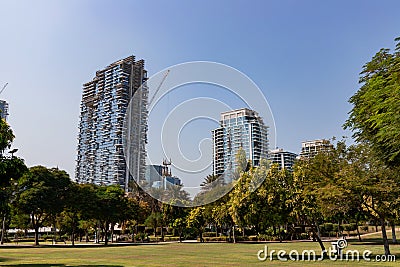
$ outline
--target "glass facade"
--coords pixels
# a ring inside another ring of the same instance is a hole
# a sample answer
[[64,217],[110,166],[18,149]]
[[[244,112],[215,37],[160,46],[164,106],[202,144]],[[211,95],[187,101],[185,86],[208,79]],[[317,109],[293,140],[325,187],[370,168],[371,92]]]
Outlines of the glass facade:
[[258,166],[261,159],[267,159],[268,153],[268,128],[264,123],[262,119],[257,112],[245,108],[223,113],[221,115],[220,127],[212,131],[213,139],[213,171],[214,175],[220,175],[225,172],[234,170],[237,166],[236,159],[236,155],[241,147],[246,153],[246,158],[251,161],[254,166]]
[[[147,78],[147,73],[144,69],[144,60],[135,61],[134,55],[111,64],[103,70],[97,71],[93,80],[83,85],[83,90],[80,115],[80,119],[77,151],[78,153],[75,180],[80,183],[92,183],[100,185],[107,185],[120,184],[127,192],[129,182],[132,178],[126,164],[123,149],[123,131],[125,114],[127,110],[129,102],[135,94],[137,90]],[[134,103],[134,105],[139,105],[138,112],[146,118],[147,95],[145,93],[141,103]],[[135,159],[139,166],[145,159],[145,153],[144,144],[140,146],[141,151]],[[144,177],[145,167],[144,165],[135,172]],[[134,122],[140,124],[146,123],[145,120],[139,121]],[[137,143],[142,143],[142,140],[131,140]]]
[[7,120],[8,112],[8,103],[6,101],[2,100],[0,100],[0,113],[1,111],[0,117],[5,120]]
[[287,151],[282,150],[284,149],[277,149],[269,152],[268,158],[271,164],[278,164],[280,169],[284,168],[285,169],[289,171],[293,171],[293,167],[296,159],[298,155],[294,153]]

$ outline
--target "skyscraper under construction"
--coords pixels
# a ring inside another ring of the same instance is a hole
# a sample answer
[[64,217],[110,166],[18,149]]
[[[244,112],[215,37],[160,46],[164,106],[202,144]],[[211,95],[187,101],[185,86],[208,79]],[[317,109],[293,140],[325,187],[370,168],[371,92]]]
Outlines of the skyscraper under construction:
[[[147,72],[144,68],[144,60],[135,61],[135,57],[131,56],[124,59],[114,62],[102,70],[97,71],[95,77],[89,82],[84,84],[81,105],[77,153],[78,151],[75,180],[80,183],[91,183],[99,185],[110,185],[117,184],[122,186],[125,191],[129,191],[129,181],[134,180],[144,179],[145,167],[145,151],[147,116],[147,89],[143,84],[147,78]],[[123,144],[125,148],[126,160],[124,156]]]

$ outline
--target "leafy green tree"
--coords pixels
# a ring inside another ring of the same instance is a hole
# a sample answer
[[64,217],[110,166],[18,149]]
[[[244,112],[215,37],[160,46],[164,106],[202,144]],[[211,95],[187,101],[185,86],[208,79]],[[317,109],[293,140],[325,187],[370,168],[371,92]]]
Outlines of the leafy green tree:
[[[63,230],[71,235],[71,239],[73,247],[75,244],[75,235],[79,227],[81,220],[85,221],[95,218],[95,213],[93,209],[96,205],[96,187],[91,184],[80,184],[72,183],[67,193],[64,210],[60,215],[60,220]],[[87,229],[81,229],[86,233],[87,233]]]
[[386,221],[392,222],[397,216],[397,212],[399,208],[400,183],[399,170],[388,166],[381,160],[380,156],[375,154],[368,144],[361,144],[349,147],[349,155],[351,155],[351,162],[339,172],[342,179],[343,192],[348,192],[349,197],[357,198],[363,210],[372,218],[381,224],[385,254],[390,255],[390,249],[386,231]]
[[0,190],[0,215],[2,219],[1,238],[0,244],[4,244],[4,237],[6,229],[6,222],[10,212],[10,200],[12,193],[13,183],[20,178],[27,169],[22,159],[15,157],[11,153],[11,156],[6,156],[4,152],[10,147],[15,137],[9,125],[2,119],[0,119]]
[[349,101],[353,106],[349,118],[345,124],[345,128],[350,128],[354,133],[354,137],[359,141],[369,141],[372,147],[388,164],[400,166],[400,134],[398,129],[400,129],[400,107],[399,103],[400,87],[399,71],[400,67],[400,38],[396,38],[397,45],[394,53],[390,53],[390,49],[382,49],[373,57],[371,61],[365,64],[361,73],[360,80],[361,86],[359,90],[351,97]]
[[51,169],[41,166],[36,166],[30,168],[18,181],[15,205],[18,212],[29,215],[31,227],[35,230],[35,245],[39,245],[39,230],[50,217],[59,213],[63,210],[65,202],[65,197],[70,185],[70,180],[68,174],[64,171],[56,169]]
[[178,217],[171,224],[174,229],[177,229],[179,237],[179,242],[182,242],[183,231],[184,231],[186,224],[186,218]]
[[4,119],[0,119],[0,153],[3,154],[3,151],[4,153],[5,149],[10,148],[13,141],[15,137],[13,133],[11,128]]
[[144,223],[146,226],[151,227],[153,228],[155,237],[157,237],[157,227],[161,225],[162,223],[162,214],[159,212],[153,212],[147,217]]
[[[289,203],[291,198],[293,179],[292,173],[284,169],[280,170],[279,169],[278,165],[274,164],[269,169],[261,167],[258,168],[253,171],[253,176],[261,175],[266,177],[257,190],[250,196],[250,200],[251,204],[249,210],[250,215],[248,220],[248,224],[253,225],[258,233],[265,231],[270,227],[274,228],[273,229],[276,235],[276,228],[280,229],[288,224],[290,218],[289,215],[291,211]],[[280,232],[279,230],[279,238],[282,239]]]
[[289,202],[289,204],[293,207],[291,215],[299,222],[301,222],[310,226],[313,234],[313,238],[317,240],[320,246],[322,251],[326,251],[325,247],[323,243],[320,238],[318,225],[323,220],[323,216],[319,205],[317,201],[317,194],[314,189],[315,189],[314,185],[318,178],[313,176],[309,166],[310,161],[300,161],[294,166],[293,179],[293,196]]
[[[387,166],[400,167],[400,134],[398,129],[400,128],[400,107],[399,103],[400,87],[400,81],[399,77],[400,69],[400,38],[396,38],[396,46],[395,51],[391,53],[390,49],[381,49],[371,60],[364,65],[360,77],[361,88],[348,100],[353,106],[344,127],[352,130],[357,141],[364,142],[368,142],[374,151],[381,157]],[[385,253],[388,254],[389,250],[388,244],[385,248]]]
[[242,172],[233,189],[230,193],[228,203],[229,208],[228,209],[229,213],[232,218],[234,225],[232,229],[233,235],[233,242],[236,242],[235,233],[235,225],[241,228],[244,234],[244,229],[247,224],[249,217],[253,214],[249,211],[251,204],[249,185],[251,183],[252,175],[248,172]]
[[124,196],[124,192],[119,186],[115,185],[109,186],[100,186],[96,188],[96,200],[97,202],[95,207],[96,211],[95,218],[99,221],[100,227],[104,235],[105,245],[108,245],[108,237],[110,229],[110,224],[113,230],[115,224],[124,220],[124,214],[127,208],[127,200]]
[[200,240],[200,242],[204,242],[203,235],[203,233],[207,223],[205,213],[205,208],[203,207],[196,207],[192,209],[191,210],[186,218],[187,226],[187,227],[196,229],[198,233]]
[[13,156],[6,156],[0,155],[0,191],[0,214],[2,219],[2,224],[1,239],[0,243],[3,244],[6,227],[6,221],[9,216],[11,208],[11,204],[13,191],[15,187],[14,183],[28,170],[23,160],[20,158]]
[[[229,195],[224,195],[224,196],[212,204],[211,216],[216,225],[216,228],[220,227],[221,229],[226,228],[233,229],[234,223],[234,222],[229,212],[229,205],[228,203],[229,199]],[[233,238],[232,235],[232,231],[229,231],[230,235],[230,239]]]

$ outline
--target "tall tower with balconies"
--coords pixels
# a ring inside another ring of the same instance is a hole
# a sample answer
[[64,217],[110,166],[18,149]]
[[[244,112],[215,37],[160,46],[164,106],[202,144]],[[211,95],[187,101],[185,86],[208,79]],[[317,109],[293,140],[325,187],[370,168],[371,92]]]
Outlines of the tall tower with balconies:
[[[136,61],[134,55],[115,62],[101,70],[97,71],[95,77],[89,82],[84,84],[80,109],[80,117],[77,152],[78,152],[75,179],[78,183],[91,183],[99,185],[120,185],[128,192],[131,180],[144,180],[145,168],[145,152],[147,113],[147,93],[145,89],[138,90],[147,78],[147,72],[144,68],[144,60]],[[123,146],[125,141],[123,133],[129,126],[128,143],[135,147],[134,154],[128,151],[129,155],[125,160]],[[130,115],[128,120],[125,119],[127,111]],[[124,121],[130,122],[125,126]]]
[[220,127],[212,131],[213,143],[213,175],[219,175],[236,169],[236,156],[240,148],[242,148],[246,154],[246,158],[252,162],[253,166],[258,166],[261,159],[267,159],[268,153],[268,128],[264,123],[262,119],[257,112],[246,108],[221,113]]

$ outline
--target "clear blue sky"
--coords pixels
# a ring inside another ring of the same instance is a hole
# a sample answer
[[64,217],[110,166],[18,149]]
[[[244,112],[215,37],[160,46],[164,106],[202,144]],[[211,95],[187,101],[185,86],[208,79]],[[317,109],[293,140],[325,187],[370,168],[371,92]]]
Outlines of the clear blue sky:
[[19,148],[18,156],[24,157],[28,165],[58,166],[73,175],[75,165],[79,112],[82,84],[92,79],[96,71],[119,59],[133,54],[146,60],[147,69],[151,75],[173,64],[196,60],[206,60],[220,62],[234,67],[248,75],[263,91],[275,116],[278,146],[298,153],[303,140],[350,135],[341,128],[351,107],[346,101],[358,88],[358,74],[363,66],[381,47],[394,48],[394,37],[400,36],[400,1],[343,1],[339,0],[325,1],[152,1],[86,1],[82,0],[50,1],[30,1],[0,0],[0,85],[9,82],[8,87],[0,97],[10,103],[9,121],[17,137],[13,146]]

